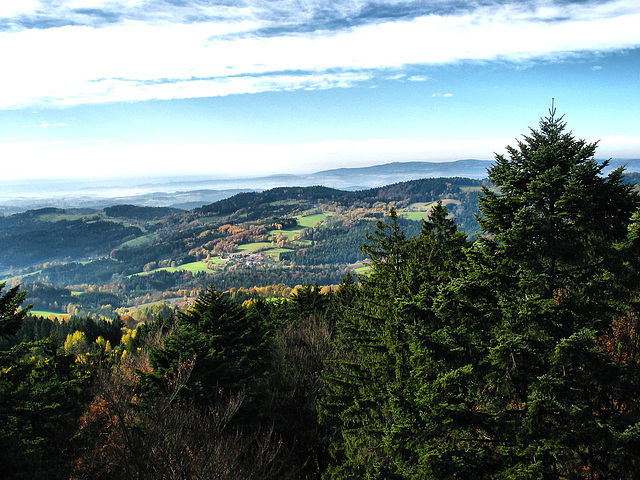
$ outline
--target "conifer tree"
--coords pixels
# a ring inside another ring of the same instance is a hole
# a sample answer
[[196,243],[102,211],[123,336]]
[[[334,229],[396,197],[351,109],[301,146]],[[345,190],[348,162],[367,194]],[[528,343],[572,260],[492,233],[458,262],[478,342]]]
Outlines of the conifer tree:
[[482,435],[494,445],[495,475],[501,478],[591,478],[611,474],[607,450],[629,425],[618,416],[606,394],[618,380],[610,361],[595,345],[595,338],[604,332],[616,316],[629,309],[629,288],[623,283],[634,279],[625,261],[630,255],[625,241],[640,200],[632,188],[622,182],[622,168],[603,176],[607,163],[593,160],[597,144],[575,139],[552,108],[549,116],[541,120],[539,130],[533,130],[513,147],[507,147],[508,156],[498,155],[488,175],[498,191],[485,188],[480,201],[481,225],[488,236],[479,242],[482,268],[492,271],[491,295],[499,308],[483,315],[484,329],[490,329],[484,366],[484,398],[479,399],[478,409],[487,413],[491,421],[484,426]]
[[405,270],[407,240],[399,224],[395,210],[391,209],[388,223],[378,222],[375,232],[367,236],[368,242],[361,249],[369,258],[371,269],[367,275],[360,278],[361,286],[355,291],[349,288],[352,303],[345,308],[337,322],[337,351],[338,359],[329,365],[325,386],[325,397],[320,408],[322,421],[334,431],[331,447],[331,454],[334,460],[329,469],[329,476],[334,479],[351,478],[393,478],[393,466],[384,443],[386,431],[389,427],[389,391],[396,375],[394,361],[394,350],[401,347],[400,333],[395,309],[402,292],[406,291],[406,283],[402,280]]
[[32,305],[21,308],[23,302],[26,295],[26,291],[19,292],[19,286],[14,287],[2,294],[2,291],[6,285],[5,281],[0,284],[0,338],[6,338],[16,334],[21,327],[24,319]]
[[162,348],[155,347],[150,351],[149,358],[153,371],[148,378],[159,385],[177,373],[177,369],[186,362],[194,364],[189,379],[184,386],[181,395],[205,404],[214,401],[219,395],[220,389],[226,392],[242,390],[249,380],[257,374],[264,359],[265,338],[263,325],[259,319],[246,309],[226,298],[213,287],[209,287],[196,301],[192,307],[178,317],[175,329],[165,340]]
[[338,323],[339,360],[333,364],[326,384],[327,394],[323,404],[324,421],[332,422],[337,433],[333,443],[334,464],[330,471],[331,478],[414,478],[420,470],[418,441],[424,440],[424,425],[416,392],[429,380],[423,375],[433,361],[429,336],[439,328],[433,312],[433,303],[440,285],[456,276],[466,245],[466,236],[457,230],[454,219],[448,218],[446,209],[440,203],[434,206],[418,237],[407,239],[398,224],[396,212],[391,210],[388,224],[380,222],[374,234],[368,237],[369,243],[362,248],[369,256],[372,267],[369,275],[361,279],[362,285],[352,303]]

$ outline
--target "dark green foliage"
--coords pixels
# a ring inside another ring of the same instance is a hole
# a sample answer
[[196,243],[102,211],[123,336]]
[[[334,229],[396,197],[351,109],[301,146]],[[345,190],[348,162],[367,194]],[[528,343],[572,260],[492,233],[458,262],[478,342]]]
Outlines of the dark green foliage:
[[107,255],[112,249],[128,239],[132,239],[143,234],[138,227],[126,227],[120,224],[106,221],[62,220],[55,222],[43,222],[35,219],[33,229],[24,232],[11,230],[0,234],[0,265],[19,267],[55,260],[71,259],[81,259],[91,256]]
[[98,337],[102,337],[114,347],[120,343],[123,323],[118,319],[113,320],[97,319],[86,317],[73,317],[68,320],[52,320],[38,316],[30,315],[25,318],[16,334],[5,341],[2,345],[8,348],[15,346],[23,342],[33,342],[50,339],[58,347],[63,345],[67,336],[77,331],[83,332],[86,336],[88,344],[93,344]]
[[333,355],[333,347],[331,343],[332,330],[323,315],[316,314],[309,316],[304,316],[277,331],[270,342],[269,372],[259,381],[256,388],[261,393],[257,399],[257,405],[262,423],[273,426],[274,434],[282,441],[282,452],[279,461],[283,465],[284,478],[307,479],[319,478],[326,467],[328,460],[328,430],[318,423],[316,405],[321,396],[321,373],[325,365]]
[[117,308],[121,306],[121,302],[117,295],[105,292],[86,292],[81,294],[77,298],[78,304],[86,308],[99,308],[110,304],[112,308]]
[[16,286],[3,293],[2,292],[6,284],[4,282],[0,284],[0,339],[6,338],[15,334],[21,327],[23,321],[32,305],[25,308],[20,308],[23,302],[27,291],[19,292],[19,286]]
[[504,476],[522,470],[544,476],[577,476],[581,468],[589,469],[591,475],[607,473],[607,449],[616,443],[614,437],[621,432],[616,416],[603,415],[602,409],[609,410],[601,393],[612,389],[618,382],[608,357],[594,350],[595,338],[603,333],[616,317],[629,308],[629,286],[620,282],[630,278],[624,261],[629,255],[624,246],[635,210],[640,206],[640,197],[622,182],[622,170],[616,170],[605,177],[600,174],[607,164],[592,160],[596,147],[565,132],[565,123],[553,112],[516,147],[508,147],[509,159],[498,155],[496,164],[489,172],[490,179],[500,190],[499,194],[486,191],[480,200],[481,224],[492,240],[485,240],[487,266],[500,274],[493,288],[501,311],[489,321],[493,332],[488,345],[485,408],[493,413],[496,431],[488,433],[494,438],[499,436],[504,447],[498,451]]
[[330,470],[331,478],[415,478],[417,461],[416,444],[432,432],[426,431],[427,423],[420,415],[416,391],[426,384],[426,375],[436,379],[434,371],[429,366],[438,360],[430,350],[438,339],[434,334],[440,326],[435,319],[432,306],[440,284],[457,275],[457,269],[464,258],[465,236],[456,230],[454,220],[447,218],[446,209],[439,204],[432,211],[418,236],[408,239],[400,227],[395,211],[391,209],[389,223],[380,222],[364,248],[372,265],[371,273],[361,279],[362,287],[355,290],[347,278],[338,326],[338,360],[331,363],[327,376],[326,397],[322,402],[323,421],[336,431],[332,444],[333,465]]
[[640,412],[631,398],[640,394],[639,385],[627,372],[638,372],[638,355],[616,362],[612,354],[621,344],[601,340],[618,318],[634,309],[638,288],[638,229],[634,215],[640,204],[640,197],[622,181],[622,170],[602,176],[606,164],[593,161],[595,147],[564,132],[565,124],[553,112],[515,148],[508,147],[509,158],[498,156],[489,178],[498,190],[483,189],[480,224],[488,235],[469,245],[440,205],[433,209],[418,238],[405,238],[392,211],[388,224],[380,224],[363,249],[371,259],[372,269],[351,305],[344,309],[338,324],[338,359],[329,364],[325,397],[321,402],[324,423],[335,432],[332,439],[333,464],[328,471],[329,478],[630,478],[640,459],[637,453]]
[[89,383],[88,375],[74,364],[74,358],[59,354],[49,341],[32,343],[22,343],[10,351],[0,353],[1,371],[0,378],[0,448],[3,457],[2,474],[3,478],[20,479],[67,479],[78,447],[72,440],[83,403],[87,400],[86,393]]
[[259,318],[210,287],[206,292],[202,294],[188,311],[178,316],[175,328],[165,340],[163,347],[150,350],[149,358],[153,369],[150,380],[160,385],[186,365],[191,365],[192,370],[188,381],[182,389],[179,395],[203,404],[209,403],[219,396],[219,392],[239,391],[245,388],[250,380],[260,373],[264,359],[264,326]]
[[[39,342],[21,343],[7,351],[0,352],[0,450],[2,454],[2,478],[21,479],[69,479],[71,462],[76,452],[72,439],[85,397],[83,393],[88,385],[88,375],[74,364],[74,358],[59,354],[53,342],[47,340]],[[29,307],[20,308],[26,292],[21,292],[15,287],[0,297],[0,332],[2,337],[11,336],[19,330]],[[5,286],[1,283],[0,290]]]
[[63,313],[66,305],[74,300],[70,289],[53,286],[54,285],[37,282],[23,285],[27,291],[29,300],[33,305],[34,310],[58,312]]
[[320,288],[317,283],[313,285],[305,285],[302,289],[298,289],[292,296],[293,309],[295,317],[299,319],[311,317],[324,317],[327,308],[330,301],[329,297],[320,293]]
[[116,205],[104,209],[105,215],[108,217],[117,217],[138,220],[143,220],[148,221],[167,216],[173,214],[182,212],[182,210],[169,207],[155,207],[128,205]]

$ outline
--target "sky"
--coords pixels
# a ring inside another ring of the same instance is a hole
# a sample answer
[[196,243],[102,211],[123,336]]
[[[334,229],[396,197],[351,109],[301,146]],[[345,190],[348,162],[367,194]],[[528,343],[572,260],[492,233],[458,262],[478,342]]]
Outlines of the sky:
[[599,142],[597,158],[640,158],[640,2],[636,0],[474,0],[154,0],[1,0],[0,5],[0,180],[35,178],[127,178],[157,176],[239,177],[283,173],[307,173],[339,167],[356,167],[400,161],[449,161],[472,158],[491,160],[547,116],[552,101],[576,137]]

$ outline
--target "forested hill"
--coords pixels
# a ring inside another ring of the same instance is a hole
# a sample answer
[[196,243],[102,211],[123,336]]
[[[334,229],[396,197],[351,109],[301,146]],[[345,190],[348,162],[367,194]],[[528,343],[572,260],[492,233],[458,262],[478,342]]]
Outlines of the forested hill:
[[[283,284],[290,287],[316,282],[323,285],[338,284],[346,273],[361,268],[365,257],[360,248],[377,224],[394,206],[408,235],[415,235],[435,202],[442,200],[460,228],[472,235],[477,231],[477,197],[481,187],[481,181],[465,178],[432,178],[397,183],[382,187],[357,191],[339,190],[322,186],[273,188],[265,191],[243,193],[188,212],[173,209],[118,205],[99,210],[79,210],[46,208],[0,218],[0,280],[7,279],[28,289],[38,309],[55,312],[78,311],[98,312],[102,315],[115,315],[117,310],[151,301],[195,295],[211,283],[223,288],[249,288]],[[80,294],[97,290],[117,296],[118,300],[105,296],[101,305],[89,302]],[[65,289],[45,298],[41,293],[47,290],[44,285]],[[71,297],[71,290],[81,292]]]
[[177,213],[182,213],[184,210],[168,207],[158,207],[140,206],[125,204],[127,205],[117,205],[105,208],[104,211],[107,217],[116,217],[137,220],[153,220]]
[[227,199],[221,200],[194,210],[195,213],[204,214],[227,215],[243,210],[261,211],[265,212],[269,210],[283,214],[288,209],[282,208],[274,208],[276,203],[289,201],[298,202],[331,201],[346,206],[351,205],[357,201],[372,203],[379,201],[396,201],[431,202],[449,195],[455,196],[461,194],[464,188],[481,186],[481,181],[467,178],[455,177],[453,178],[429,178],[397,183],[381,187],[357,191],[346,191],[321,186],[299,187],[280,187],[258,192],[239,193]]
[[221,200],[194,210],[197,213],[207,214],[228,215],[241,210],[251,209],[256,210],[264,209],[275,202],[292,201],[301,201],[332,200],[342,197],[350,192],[341,191],[341,190],[320,186],[313,186],[309,187],[279,187],[259,192],[245,192],[237,194],[229,198]]

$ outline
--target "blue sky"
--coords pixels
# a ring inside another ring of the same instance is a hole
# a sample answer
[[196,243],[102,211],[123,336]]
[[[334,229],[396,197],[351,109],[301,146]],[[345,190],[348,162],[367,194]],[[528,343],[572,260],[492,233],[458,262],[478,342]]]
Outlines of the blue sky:
[[3,165],[3,179],[32,178],[134,177],[155,175],[250,176],[274,173],[303,173],[344,166],[362,166],[397,161],[448,161],[467,158],[491,159],[538,122],[549,109],[552,97],[576,137],[600,141],[597,157],[640,158],[640,2],[634,0],[451,1],[447,0],[241,0],[233,1],[59,0],[1,0],[0,5],[0,155]]

